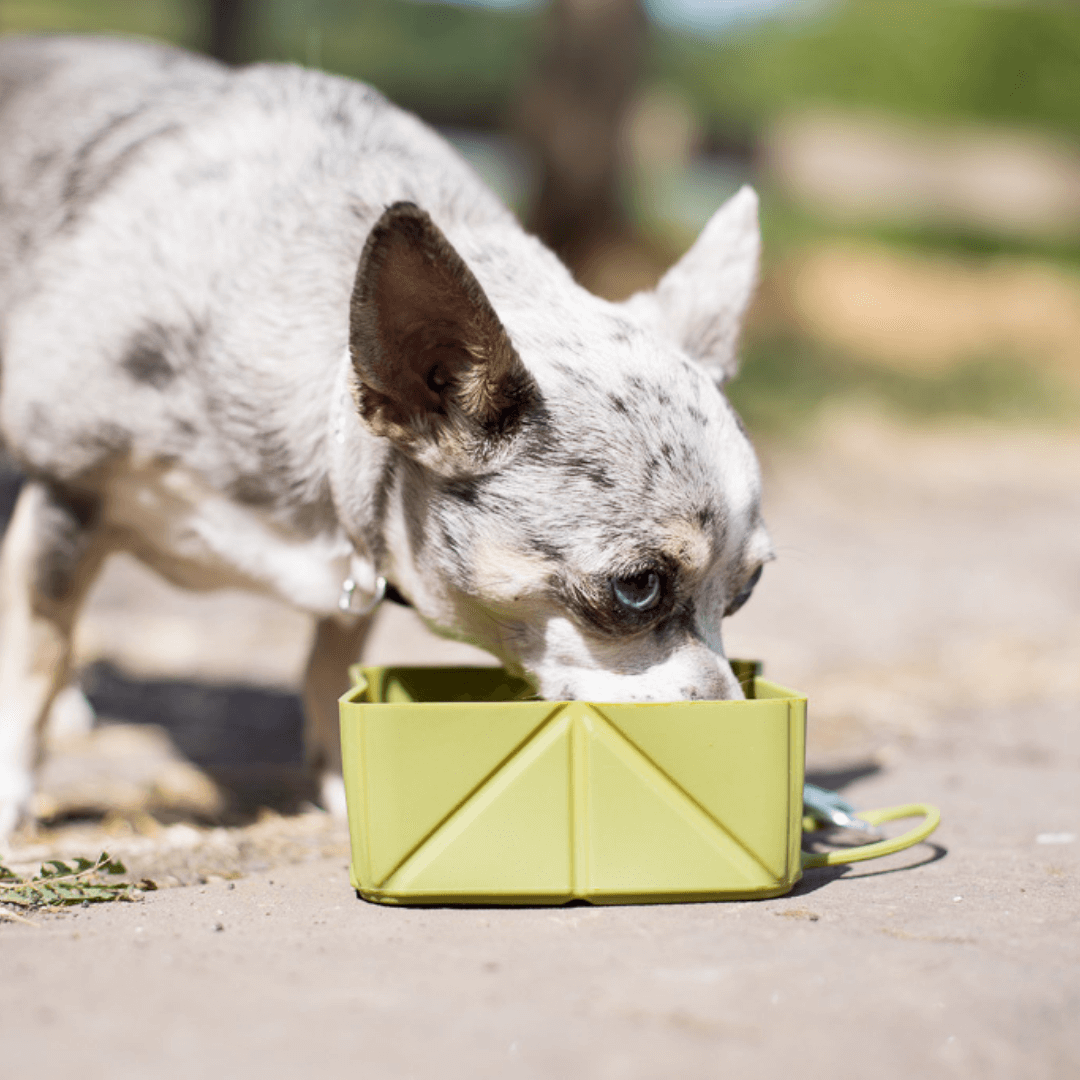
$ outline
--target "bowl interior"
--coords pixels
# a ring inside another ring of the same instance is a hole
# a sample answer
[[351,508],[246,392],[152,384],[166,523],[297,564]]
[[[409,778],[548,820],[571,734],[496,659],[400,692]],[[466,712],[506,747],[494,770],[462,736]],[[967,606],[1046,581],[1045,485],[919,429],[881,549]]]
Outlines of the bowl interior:
[[[366,669],[356,664],[350,671],[353,686],[365,685],[364,700],[389,704],[428,703],[471,703],[530,701],[540,700],[533,685],[528,679],[510,674],[503,668],[455,667],[448,666],[420,667],[398,666]],[[757,697],[756,681],[761,671],[760,662],[735,659],[729,662],[748,700]]]

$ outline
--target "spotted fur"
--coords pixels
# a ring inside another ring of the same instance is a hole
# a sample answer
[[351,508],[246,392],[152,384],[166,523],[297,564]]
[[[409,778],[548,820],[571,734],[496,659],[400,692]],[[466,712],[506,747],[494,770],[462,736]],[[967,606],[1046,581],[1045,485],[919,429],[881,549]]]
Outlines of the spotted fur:
[[[523,230],[445,141],[364,85],[295,67],[265,64],[237,71],[161,46],[103,40],[7,38],[0,42],[0,426],[6,446],[36,480],[20,505],[0,563],[0,836],[25,804],[41,720],[61,680],[75,605],[105,551],[128,550],[182,586],[237,586],[273,593],[321,619],[306,698],[320,762],[333,764],[333,698],[365,623],[336,614],[342,580],[350,576],[365,594],[382,573],[436,630],[475,642],[532,676],[546,697],[630,700],[737,696],[740,689],[722,652],[721,619],[770,550],[759,512],[760,479],[754,453],[721,388],[735,370],[735,342],[756,274],[758,239],[754,193],[736,194],[655,290],[613,305],[583,291],[550,251]],[[648,610],[627,609],[614,583],[656,574],[660,583]]]

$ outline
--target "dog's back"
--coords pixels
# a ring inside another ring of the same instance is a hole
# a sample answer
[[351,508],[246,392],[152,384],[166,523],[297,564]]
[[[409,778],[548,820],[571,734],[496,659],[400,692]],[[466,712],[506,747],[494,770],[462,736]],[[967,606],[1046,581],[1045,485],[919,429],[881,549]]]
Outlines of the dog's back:
[[63,230],[72,231],[82,209],[118,175],[137,150],[165,130],[157,100],[165,94],[193,96],[221,86],[226,74],[218,65],[166,47],[101,39],[89,46],[86,40],[42,37],[0,39],[0,312],[10,301],[12,291],[21,287],[25,293],[34,259],[49,236]]
[[[252,199],[304,176],[313,186],[307,210],[316,208],[316,196],[351,195],[353,213],[380,212],[387,201],[406,198],[450,212],[498,216],[504,211],[438,137],[365,85],[286,65],[260,65],[236,71],[205,58],[160,44],[103,38],[11,37],[0,40],[0,306],[45,241],[58,233],[75,234],[110,189],[123,190],[129,214],[132,200],[160,201],[140,183],[162,145],[187,140],[190,170],[178,180],[188,186],[215,181],[236,195],[236,182],[214,150],[242,171],[243,158],[258,164],[241,179],[265,186],[249,192]],[[214,146],[214,134],[227,140]]]
[[[0,355],[3,365],[2,427],[5,440],[27,467],[68,480],[84,480],[110,461],[181,456],[219,485],[241,490],[276,482],[304,505],[318,500],[320,479],[311,475],[312,439],[323,434],[330,385],[346,345],[348,297],[364,237],[387,204],[406,198],[424,205],[447,226],[506,222],[509,216],[452,149],[426,128],[362,84],[288,66],[267,65],[236,71],[165,46],[87,39],[33,38],[0,40]],[[297,462],[306,473],[284,475]]]

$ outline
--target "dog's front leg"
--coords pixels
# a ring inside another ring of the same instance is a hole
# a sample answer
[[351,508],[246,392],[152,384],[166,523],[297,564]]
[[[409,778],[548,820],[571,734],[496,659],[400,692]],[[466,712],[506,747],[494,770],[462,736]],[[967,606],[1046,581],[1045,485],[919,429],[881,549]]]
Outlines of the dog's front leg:
[[28,481],[22,489],[0,551],[0,844],[8,837],[27,812],[33,788],[33,774],[40,758],[42,728],[56,694],[67,681],[71,656],[71,633],[80,604],[108,549],[106,533],[98,521],[98,506],[95,498],[63,491],[43,481]]
[[305,747],[308,766],[317,782],[322,806],[336,816],[344,818],[346,813],[345,797],[341,769],[338,699],[349,687],[348,666],[356,661],[374,618],[373,613],[343,623],[332,617],[317,621],[304,681],[305,727]]

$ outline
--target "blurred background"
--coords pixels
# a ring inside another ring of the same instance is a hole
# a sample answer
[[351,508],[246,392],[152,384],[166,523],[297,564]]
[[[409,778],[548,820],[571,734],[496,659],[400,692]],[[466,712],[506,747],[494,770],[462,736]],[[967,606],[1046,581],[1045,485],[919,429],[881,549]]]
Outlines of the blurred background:
[[387,0],[0,0],[0,33],[64,30],[117,32],[157,37],[238,63],[266,60],[299,63],[366,80],[443,131],[534,231],[560,252],[587,286],[615,299],[649,284],[683,250],[721,201],[748,180],[763,194],[764,285],[746,339],[746,370],[732,393],[754,430],[771,433],[803,424],[833,397],[869,396],[906,415],[957,414],[1047,420],[1074,403],[1080,356],[1080,6],[1069,0],[892,0],[548,0],[503,0],[465,5]]
[[[1029,708],[1076,710],[1080,700],[1080,449],[1080,5],[1067,0],[503,0],[465,5],[396,0],[0,0],[0,33],[73,30],[146,35],[211,53],[232,64],[284,60],[363,79],[440,129],[590,289],[616,300],[653,283],[739,184],[752,182],[761,193],[764,258],[760,291],[743,339],[744,370],[730,389],[766,464],[767,511],[781,556],[728,634],[729,652],[764,656],[774,677],[811,692],[811,756],[835,783],[876,769],[909,746],[978,742],[1013,753]],[[263,755],[295,758],[299,723],[293,692],[302,663],[307,620],[247,598],[190,599],[127,564],[110,570],[91,603],[80,638],[89,695],[101,712],[164,723],[198,764],[229,756],[217,735],[183,733],[195,713],[229,713],[237,746],[269,745],[268,715],[288,747]],[[406,613],[388,606],[367,655],[372,661],[465,659],[471,652],[427,637]]]

